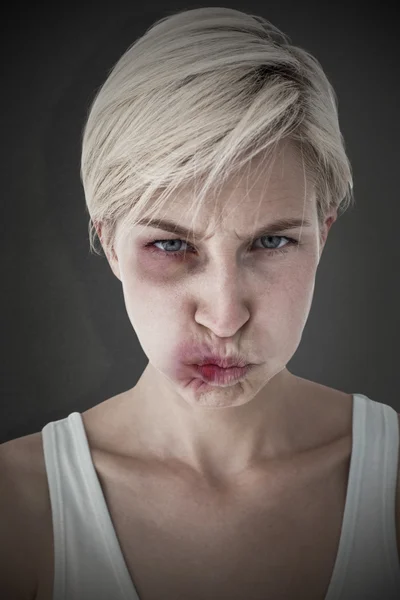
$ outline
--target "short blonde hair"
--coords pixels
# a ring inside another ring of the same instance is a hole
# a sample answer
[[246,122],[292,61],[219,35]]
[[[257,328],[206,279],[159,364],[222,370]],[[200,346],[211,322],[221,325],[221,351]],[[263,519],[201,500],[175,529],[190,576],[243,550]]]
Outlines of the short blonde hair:
[[81,173],[88,213],[90,248],[95,254],[96,223],[102,223],[102,246],[106,251],[114,247],[116,227],[126,232],[143,217],[155,219],[179,186],[202,182],[187,207],[194,220],[211,189],[218,189],[227,179],[259,153],[270,152],[280,140],[291,140],[301,151],[305,169],[315,184],[319,224],[331,209],[346,211],[354,198],[351,166],[346,153],[338,119],[337,97],[320,64],[311,54],[291,44],[288,37],[264,18],[228,8],[211,7],[175,12],[155,22],[121,57],[98,92],[91,106],[83,133]]

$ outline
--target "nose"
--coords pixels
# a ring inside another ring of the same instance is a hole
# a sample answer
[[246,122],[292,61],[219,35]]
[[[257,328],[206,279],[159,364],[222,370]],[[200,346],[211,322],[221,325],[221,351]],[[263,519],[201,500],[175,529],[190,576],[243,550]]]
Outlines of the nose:
[[236,267],[225,267],[218,272],[210,273],[207,278],[199,281],[195,301],[196,310],[195,315],[196,322],[206,327],[219,337],[224,338],[234,336],[250,318],[250,309],[249,286],[245,284],[243,273],[239,275]]

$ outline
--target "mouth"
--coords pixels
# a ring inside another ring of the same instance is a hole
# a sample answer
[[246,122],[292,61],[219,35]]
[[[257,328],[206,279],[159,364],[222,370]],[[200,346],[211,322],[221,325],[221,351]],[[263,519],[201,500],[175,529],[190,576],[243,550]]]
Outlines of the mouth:
[[203,360],[197,363],[198,366],[213,366],[217,367],[221,369],[242,368],[249,366],[249,364],[245,359],[229,357],[225,358],[222,358],[218,356],[205,356]]
[[198,373],[203,381],[220,385],[231,385],[245,377],[252,367],[252,365],[248,364],[242,367],[235,366],[231,367],[221,367],[215,364],[209,364],[198,365],[194,365],[197,373]]

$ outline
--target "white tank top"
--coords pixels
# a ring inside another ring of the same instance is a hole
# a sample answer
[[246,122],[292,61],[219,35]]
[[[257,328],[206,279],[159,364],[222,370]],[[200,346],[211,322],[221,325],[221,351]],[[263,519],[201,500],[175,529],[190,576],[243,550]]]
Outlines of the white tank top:
[[[93,463],[81,415],[74,411],[66,418],[46,424],[42,430],[43,448],[51,503],[54,538],[54,587],[53,600],[140,600],[127,567]],[[352,450],[348,486],[339,547],[328,591],[325,600],[400,600],[400,562],[397,549],[395,504],[399,445],[399,425],[396,411],[388,405],[376,402],[361,394],[353,394],[353,427]]]

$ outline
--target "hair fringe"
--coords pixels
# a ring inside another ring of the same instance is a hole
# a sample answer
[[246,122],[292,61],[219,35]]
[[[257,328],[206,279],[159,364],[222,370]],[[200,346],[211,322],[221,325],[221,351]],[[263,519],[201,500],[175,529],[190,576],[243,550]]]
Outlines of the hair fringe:
[[317,59],[303,49],[292,45],[289,37],[263,17],[228,8],[208,7],[167,13],[150,27],[119,59],[93,100],[82,135],[81,175],[89,219],[90,251],[97,254],[98,224],[102,225],[101,247],[107,252],[113,249],[117,228],[124,234],[143,217],[155,219],[180,186],[198,186],[187,206],[188,214],[192,214],[192,228],[202,206],[238,169],[250,165],[253,158],[263,153],[267,162],[273,158],[278,142],[289,140],[299,147],[308,177],[315,183],[319,223],[332,208],[343,214],[354,202],[352,171],[339,125],[337,95]]

